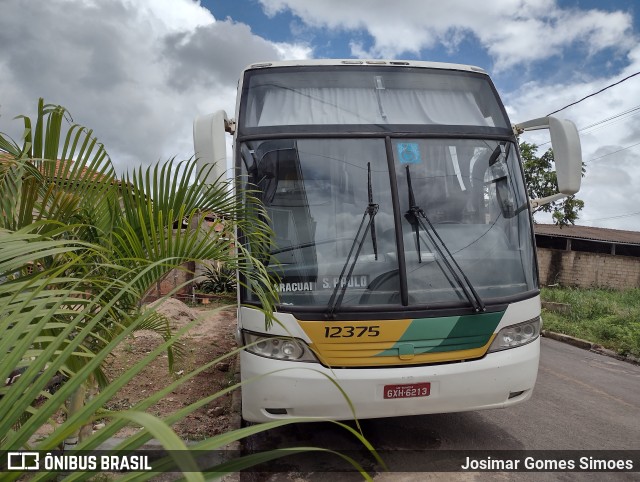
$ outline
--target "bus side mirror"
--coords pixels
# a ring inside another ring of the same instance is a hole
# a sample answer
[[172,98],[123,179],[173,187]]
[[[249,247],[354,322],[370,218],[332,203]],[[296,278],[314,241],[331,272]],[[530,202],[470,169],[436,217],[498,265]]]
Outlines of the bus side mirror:
[[194,121],[193,129],[194,145],[197,169],[198,173],[204,169],[208,170],[208,174],[202,181],[207,184],[211,184],[215,182],[219,179],[226,180],[226,145],[225,132],[233,133],[234,129],[234,122],[229,120],[224,110],[220,110],[212,114],[197,117]]
[[581,146],[577,128],[573,122],[548,116],[518,124],[513,126],[515,134],[526,131],[544,129],[549,129],[556,168],[559,194],[531,201],[531,207],[537,207],[558,200],[578,192],[580,188],[582,173],[582,161]]

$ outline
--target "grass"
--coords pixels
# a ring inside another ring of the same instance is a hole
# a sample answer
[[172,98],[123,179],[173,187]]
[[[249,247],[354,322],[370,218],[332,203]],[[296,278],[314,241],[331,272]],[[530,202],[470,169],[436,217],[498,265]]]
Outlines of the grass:
[[568,313],[560,313],[543,310],[544,328],[553,331],[581,338],[601,345],[617,352],[622,355],[632,355],[640,358],[640,289],[635,289],[620,291],[601,289],[555,288],[542,288],[542,300],[566,304],[570,307]]

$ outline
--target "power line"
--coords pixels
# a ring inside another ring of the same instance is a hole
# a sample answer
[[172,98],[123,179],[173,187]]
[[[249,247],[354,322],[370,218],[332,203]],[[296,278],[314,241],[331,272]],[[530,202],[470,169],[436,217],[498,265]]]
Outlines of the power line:
[[636,115],[640,109],[640,106],[637,106],[622,112],[614,115],[605,119],[596,122],[587,126],[581,128],[579,131],[585,131],[594,127],[598,126],[603,123],[608,122],[629,114],[636,112],[632,115]]
[[636,212],[632,213],[628,213],[619,215],[617,215],[606,217],[590,219],[584,219],[580,218],[580,221],[587,222],[599,221],[608,220],[618,219],[627,217],[631,217],[635,216],[640,215],[640,212]]
[[635,76],[640,75],[640,72],[636,72],[619,81],[609,85],[603,88],[598,91],[588,95],[578,100],[550,113],[546,116],[550,116],[577,104],[589,98],[599,94],[617,85],[618,85]]
[[[593,128],[605,123],[618,119],[618,122],[626,119],[619,119],[622,117],[630,114],[633,116],[640,114],[640,106],[636,106],[622,112],[615,114],[609,117],[595,122],[591,124],[578,129],[579,133],[591,129],[595,130]],[[549,140],[543,143],[536,146],[541,147],[551,143]]]
[[625,147],[609,153],[603,155],[595,158],[589,159],[590,160],[584,162],[591,162],[617,153],[634,147],[640,145],[640,141],[638,143]]

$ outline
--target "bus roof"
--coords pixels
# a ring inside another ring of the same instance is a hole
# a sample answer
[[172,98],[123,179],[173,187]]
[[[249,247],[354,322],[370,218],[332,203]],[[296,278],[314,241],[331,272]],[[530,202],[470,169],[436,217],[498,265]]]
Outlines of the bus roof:
[[336,66],[355,65],[364,66],[368,65],[375,66],[408,67],[413,67],[437,69],[467,71],[488,74],[485,70],[479,67],[468,65],[448,63],[408,60],[389,60],[367,59],[307,59],[303,60],[291,60],[260,62],[251,64],[242,71],[263,68],[299,66]]

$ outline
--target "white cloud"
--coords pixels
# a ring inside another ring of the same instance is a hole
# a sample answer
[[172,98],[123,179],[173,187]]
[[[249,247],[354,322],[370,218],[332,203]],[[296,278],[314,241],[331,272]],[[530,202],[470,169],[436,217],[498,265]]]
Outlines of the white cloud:
[[479,42],[495,60],[494,71],[562,54],[563,48],[578,42],[591,54],[606,48],[628,48],[635,41],[628,35],[632,24],[630,15],[624,12],[611,12],[560,8],[555,0],[499,0],[488,2],[479,2],[475,0],[450,0],[446,2],[434,0],[401,0],[396,2],[363,0],[310,2],[305,0],[260,0],[267,14],[273,15],[288,8],[310,26],[351,31],[366,31],[373,37],[373,45],[368,51],[358,42],[352,43],[352,55],[372,57],[397,57],[408,53],[415,54],[440,44],[453,51],[465,37]]
[[[608,53],[626,67],[612,78],[591,76],[579,70],[580,82],[558,83],[547,78],[527,83],[514,92],[501,92],[513,122],[541,116],[640,70],[640,50],[629,12],[560,8],[556,0],[435,1],[417,0],[355,0],[345,1],[260,0],[269,15],[288,8],[299,17],[294,24],[319,31],[308,33],[305,43],[274,42],[253,33],[250,26],[228,19],[220,21],[196,0],[51,0],[44,2],[1,0],[0,35],[0,131],[19,136],[22,126],[11,118],[22,113],[33,115],[38,97],[67,106],[77,122],[94,128],[96,135],[104,142],[119,169],[170,157],[187,158],[192,154],[191,124],[194,117],[223,107],[231,116],[235,108],[236,82],[241,69],[251,63],[284,58],[306,58],[314,55],[311,40],[321,41],[325,29],[354,33],[351,48],[355,55],[393,57],[442,45],[453,54],[469,40],[481,46],[494,60],[493,70],[510,67],[536,70],[531,65],[555,55],[561,60],[569,47],[578,45],[585,56]],[[632,114],[581,132],[585,161],[615,151],[619,152],[589,163],[580,196],[586,203],[583,219],[598,219],[640,210],[640,147],[626,148],[640,139],[640,124]],[[640,75],[559,114],[573,120],[581,128],[636,106],[640,97]],[[640,216],[595,223],[610,227],[640,229]],[[362,44],[362,31],[370,33],[373,45]]]
[[[640,230],[640,216],[620,218],[615,216],[640,211],[640,191],[637,187],[640,183],[640,125],[638,121],[640,110],[632,110],[640,105],[640,76],[636,76],[554,115],[574,121],[580,130],[583,156],[587,170],[578,197],[586,202],[578,223],[582,224],[622,229]],[[517,122],[545,115],[556,108],[562,107],[597,91],[640,70],[640,46],[629,51],[627,67],[614,78],[595,78],[580,84],[546,84],[542,82],[531,82],[504,96],[511,119]],[[526,134],[525,140],[541,144],[548,141],[548,136]],[[599,123],[610,118],[607,122]]]
[[[550,112],[640,70],[640,50],[631,12],[561,7],[556,0],[498,0],[487,2],[472,0],[402,0],[391,2],[384,0],[365,0],[308,2],[304,0],[260,0],[268,15],[288,10],[311,28],[337,29],[355,34],[350,44],[352,56],[361,57],[395,57],[443,47],[453,55],[466,39],[482,48],[493,60],[492,71],[499,73],[508,70],[525,69],[529,75],[535,72],[536,62],[556,58],[561,70],[564,58],[578,53],[586,59],[603,53],[627,66],[613,77],[595,77],[579,70],[567,72],[554,78],[573,78],[561,84],[547,77],[523,85],[515,91],[502,92],[511,121],[521,121],[546,115]],[[581,133],[584,159],[587,163],[587,172],[579,197],[585,200],[586,206],[580,217],[599,220],[594,225],[640,230],[640,216],[607,220],[612,216],[637,211],[640,204],[640,190],[633,187],[640,185],[640,147],[626,148],[640,139],[640,124],[622,116],[618,122],[608,122]],[[558,116],[571,119],[581,128],[620,113],[634,106],[640,98],[640,76],[561,112]],[[548,147],[548,135],[528,134],[526,139]],[[371,35],[371,46],[362,39],[362,31]],[[618,152],[590,162],[595,158],[614,151]]]
[[277,43],[272,44],[278,52],[281,59],[294,60],[300,60],[312,58],[313,48],[305,44]]
[[129,9],[135,12],[141,18],[146,18],[149,25],[157,28],[160,35],[169,32],[182,32],[192,30],[198,27],[209,25],[216,21],[211,12],[207,9],[201,6],[199,2],[195,2],[182,0],[122,0],[122,3]]
[[52,0],[45,2],[23,2],[19,0],[3,0],[0,22],[0,130],[18,138],[23,127],[13,117],[19,114],[34,115],[37,99],[44,96],[46,102],[62,104],[69,109],[75,121],[91,128],[106,147],[119,170],[172,157],[187,158],[192,155],[191,125],[195,116],[221,108],[233,115],[235,107],[236,83],[241,69],[252,62],[279,59],[285,55],[308,56],[312,50],[306,45],[274,43],[255,35],[247,25],[228,20],[217,21],[209,10],[190,0],[113,0],[108,2],[84,0]]

